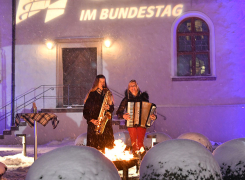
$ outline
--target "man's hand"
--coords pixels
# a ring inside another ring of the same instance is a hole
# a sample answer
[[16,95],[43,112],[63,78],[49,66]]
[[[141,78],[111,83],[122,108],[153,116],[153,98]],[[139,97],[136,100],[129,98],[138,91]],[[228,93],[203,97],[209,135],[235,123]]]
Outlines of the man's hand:
[[150,116],[151,120],[156,120],[156,116],[153,114]]
[[124,119],[126,120],[130,120],[130,116],[129,113],[125,113],[123,116]]

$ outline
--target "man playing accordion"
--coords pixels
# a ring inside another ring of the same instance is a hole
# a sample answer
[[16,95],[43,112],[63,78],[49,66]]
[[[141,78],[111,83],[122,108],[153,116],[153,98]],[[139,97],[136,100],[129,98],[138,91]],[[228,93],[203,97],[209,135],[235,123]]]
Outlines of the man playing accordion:
[[[126,91],[125,92],[125,96],[123,100],[122,100],[118,109],[116,113],[119,119],[125,119],[126,121],[130,121],[131,119],[131,114],[127,112],[128,113],[125,113],[125,109],[129,110],[128,104],[131,104],[128,102],[149,102],[149,97],[147,93],[148,92],[141,92],[135,80],[131,80],[128,85],[128,87]],[[136,155],[137,152],[143,148],[144,150],[144,145],[143,143],[146,131],[146,126],[138,125],[132,125],[134,126],[130,127],[127,128],[130,135],[132,146],[133,149],[132,150],[134,155]],[[154,114],[152,114],[148,117],[152,120],[154,120],[156,119],[156,115]]]

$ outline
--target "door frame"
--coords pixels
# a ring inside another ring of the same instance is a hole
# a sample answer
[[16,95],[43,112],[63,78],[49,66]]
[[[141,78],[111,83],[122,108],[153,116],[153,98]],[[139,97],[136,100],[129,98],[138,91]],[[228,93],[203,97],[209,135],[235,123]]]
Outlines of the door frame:
[[59,98],[59,97],[63,97],[63,74],[62,49],[65,48],[92,48],[96,47],[97,49],[97,74],[103,74],[102,57],[102,45],[104,38],[96,38],[92,37],[92,38],[87,37],[85,38],[60,38],[55,40],[56,44],[56,91],[57,96],[56,107],[63,107],[63,98]]

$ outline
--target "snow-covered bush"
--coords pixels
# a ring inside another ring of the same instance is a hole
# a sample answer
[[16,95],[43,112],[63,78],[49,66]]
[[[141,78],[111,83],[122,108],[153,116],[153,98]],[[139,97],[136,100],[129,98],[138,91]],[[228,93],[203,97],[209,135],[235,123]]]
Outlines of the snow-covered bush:
[[145,135],[144,144],[144,145],[146,149],[150,149],[152,146],[152,140],[151,138],[147,138],[147,135],[152,135],[150,136],[156,135],[156,142],[158,143],[168,140],[172,139],[170,136],[162,132],[150,132],[152,133],[148,133]]
[[131,146],[131,141],[130,136],[128,131],[123,131],[125,132],[118,132],[114,134],[114,139],[116,140],[120,140],[118,139],[122,140],[123,143],[128,146]]
[[108,159],[100,152],[94,148],[89,147],[85,146],[65,146],[51,151],[44,154],[36,160],[30,168],[28,172],[25,180],[52,180],[65,179],[70,180],[87,179],[100,180],[104,179],[109,180],[120,180],[120,177],[116,168],[112,162]]
[[223,176],[223,180],[244,180],[245,178],[245,138],[238,138],[240,139],[235,139],[227,142],[217,147],[213,153],[214,157],[220,165],[222,174]]
[[207,137],[199,133],[189,132],[190,133],[185,133],[179,136],[177,139],[186,139],[193,140],[202,144],[203,145],[211,152],[213,151],[211,142],[209,140]]
[[176,139],[172,140],[168,140],[158,144],[149,150],[144,157],[141,164],[140,169],[140,179],[143,180],[150,180],[148,179],[160,180],[164,179],[169,180],[181,180],[185,179],[192,180],[221,180],[222,174],[221,176],[220,168],[218,164],[210,152],[202,145],[192,140],[180,139]]
[[75,143],[76,146],[86,146],[87,142],[87,133],[84,133],[80,135],[76,138]]

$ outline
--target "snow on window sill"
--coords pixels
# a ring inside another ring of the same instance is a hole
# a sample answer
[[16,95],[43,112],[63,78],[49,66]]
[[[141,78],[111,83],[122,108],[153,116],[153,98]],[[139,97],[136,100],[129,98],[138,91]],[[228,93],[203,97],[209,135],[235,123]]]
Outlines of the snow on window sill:
[[216,79],[216,77],[214,76],[193,76],[189,77],[179,76],[180,77],[175,76],[177,77],[172,77],[172,81],[215,81]]

